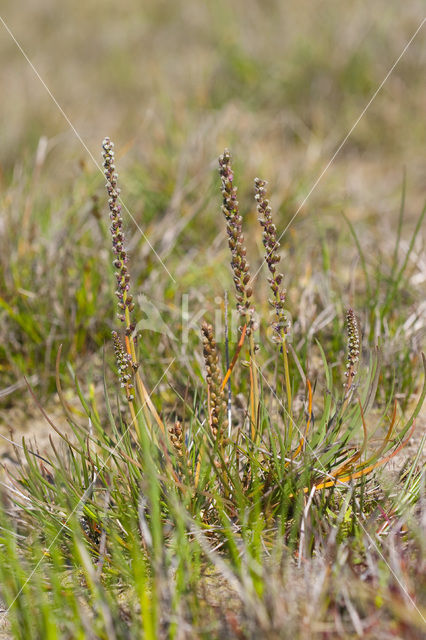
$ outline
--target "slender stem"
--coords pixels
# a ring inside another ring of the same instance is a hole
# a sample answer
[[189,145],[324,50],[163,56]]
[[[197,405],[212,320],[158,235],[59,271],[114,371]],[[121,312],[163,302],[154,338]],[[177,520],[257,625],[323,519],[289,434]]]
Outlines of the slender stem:
[[250,395],[251,417],[251,433],[253,441],[258,440],[260,433],[256,437],[258,423],[259,396],[257,366],[255,360],[255,344],[252,330],[249,337],[250,367]]
[[[139,371],[136,371],[135,376],[136,387],[137,387],[146,420],[151,433],[152,434],[151,414],[153,415],[162,432],[165,433],[165,427],[158,414],[142,381]],[[126,337],[126,347],[131,356],[133,364],[137,367],[138,365],[134,338],[132,334]],[[131,325],[130,314],[128,307],[126,305],[125,314],[126,329],[129,329]],[[123,298],[125,302],[128,293],[125,292]]]
[[[228,371],[230,366],[229,351],[229,337],[228,314],[228,293],[229,292],[225,291],[225,345],[226,367],[226,371]],[[228,439],[232,438],[231,437],[232,423],[232,398],[231,381],[229,376],[227,387],[227,408],[228,430]]]
[[133,401],[129,400],[129,406],[132,420],[132,424],[134,424],[138,435],[139,443],[141,440],[140,427],[139,423],[137,419],[137,414],[135,410]]
[[[130,314],[128,306],[126,306],[125,311],[125,320],[126,328],[129,332],[128,339],[130,349],[130,353],[132,360],[133,365],[137,366],[138,362],[137,362],[135,346],[134,337],[130,331],[131,327],[131,323]],[[125,304],[127,297],[127,292],[124,292],[123,298]],[[127,339],[126,342],[127,345]]]
[[[152,435],[152,429],[151,418],[147,402],[147,395],[141,387],[139,383],[140,379],[139,371],[136,371],[134,375],[137,388],[139,396],[139,401],[145,417],[150,432]],[[134,341],[132,336],[127,336],[126,334],[125,338],[126,352],[131,355],[132,361],[132,365],[137,366],[137,362],[136,358]]]
[[293,423],[292,400],[291,383],[290,378],[288,358],[287,350],[286,345],[286,340],[284,328],[281,328],[281,336],[282,340],[281,344],[283,360],[284,370],[285,383],[287,396],[288,409],[289,419],[290,420],[289,425],[288,433],[289,437],[289,445],[291,446],[292,439],[293,433]]

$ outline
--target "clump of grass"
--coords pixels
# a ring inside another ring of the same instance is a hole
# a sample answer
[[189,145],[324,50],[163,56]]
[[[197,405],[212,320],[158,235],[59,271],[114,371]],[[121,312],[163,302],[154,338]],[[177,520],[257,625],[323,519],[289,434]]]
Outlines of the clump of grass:
[[[7,604],[14,637],[54,637],[56,626],[68,637],[119,638],[248,637],[280,638],[284,623],[278,611],[288,604],[289,584],[295,585],[292,625],[293,637],[305,637],[346,609],[341,627],[360,629],[358,610],[369,616],[386,601],[387,612],[399,606],[393,586],[381,591],[382,604],[365,605],[356,568],[360,557],[377,583],[396,572],[378,574],[385,545],[374,558],[370,543],[382,544],[375,534],[379,509],[386,507],[386,527],[380,522],[380,533],[407,535],[408,511],[420,503],[423,472],[418,467],[419,456],[412,462],[397,501],[381,490],[373,473],[407,445],[426,394],[426,382],[410,418],[398,420],[397,403],[389,400],[379,424],[388,424],[379,446],[373,447],[367,422],[381,378],[377,357],[355,378],[360,348],[359,328],[352,308],[348,312],[347,377],[335,384],[327,357],[319,344],[326,383],[319,392],[298,360],[299,380],[290,379],[289,357],[298,358],[295,349],[287,353],[285,294],[277,267],[279,246],[264,181],[256,179],[255,195],[261,222],[275,316],[276,359],[283,358],[286,404],[280,396],[280,386],[270,384],[261,346],[255,345],[254,295],[229,151],[220,156],[220,174],[237,308],[241,318],[240,335],[231,363],[224,372],[212,325],[204,321],[201,326],[206,383],[191,404],[185,397],[179,399],[184,406],[183,419],[176,420],[166,405],[158,412],[142,378],[148,375],[135,334],[134,307],[122,223],[112,141],[106,137],[103,148],[119,313],[124,335],[111,333],[119,383],[126,393],[112,401],[106,374],[103,404],[93,396],[87,401],[73,373],[82,411],[71,407],[64,397],[58,373],[57,385],[74,437],[62,433],[63,449],[54,444],[45,458],[21,445],[26,464],[8,474],[10,506],[0,512],[2,537],[0,552],[1,594]],[[249,341],[248,384],[241,375],[237,389],[235,373],[246,337]],[[223,390],[231,382],[231,428],[230,432]],[[294,408],[292,389],[303,384],[303,406]],[[314,585],[310,591],[300,587],[302,563]],[[340,548],[354,574],[349,578],[342,570]],[[331,584],[324,578],[340,570],[341,583]],[[208,617],[213,601],[220,601],[220,615]],[[418,550],[416,525],[411,525],[413,550]],[[40,558],[44,558],[42,578],[38,574]],[[410,494],[411,480],[416,491]]]

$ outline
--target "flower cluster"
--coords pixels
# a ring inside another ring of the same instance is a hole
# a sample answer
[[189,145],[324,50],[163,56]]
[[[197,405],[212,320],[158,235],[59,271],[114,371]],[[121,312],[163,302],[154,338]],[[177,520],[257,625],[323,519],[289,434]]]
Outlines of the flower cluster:
[[133,297],[129,294],[130,282],[130,278],[127,266],[127,254],[124,243],[123,223],[121,213],[121,205],[118,203],[120,191],[117,185],[118,174],[115,172],[114,153],[114,145],[107,136],[102,143],[103,151],[103,161],[104,172],[106,179],[106,186],[109,198],[108,203],[110,211],[112,243],[113,249],[115,256],[113,264],[116,269],[117,290],[115,292],[118,299],[118,305],[119,311],[118,316],[121,321],[126,323],[126,335],[130,335],[133,331],[135,327],[130,318],[130,314],[134,308]]
[[257,209],[259,216],[259,221],[263,229],[262,239],[266,252],[265,260],[268,266],[271,275],[268,279],[274,297],[268,301],[275,310],[278,322],[273,325],[279,340],[282,340],[282,334],[286,332],[287,324],[287,318],[285,312],[286,291],[281,286],[283,275],[277,272],[276,265],[281,259],[278,253],[279,245],[276,228],[272,221],[270,203],[266,196],[266,181],[256,178],[255,181],[255,199],[257,203]]
[[132,375],[133,368],[132,367],[132,359],[130,355],[126,353],[122,343],[120,337],[116,331],[112,331],[112,336],[115,355],[118,368],[121,385],[126,391],[127,400],[130,401],[134,400],[133,390]]
[[182,423],[178,420],[176,420],[173,426],[169,428],[169,437],[172,444],[177,453],[181,458],[183,451],[183,436]]
[[239,204],[237,198],[237,189],[233,184],[233,173],[231,165],[231,153],[226,149],[223,154],[219,158],[219,170],[222,186],[223,204],[222,208],[227,224],[228,243],[230,248],[232,257],[231,264],[235,286],[237,293],[236,297],[237,301],[237,310],[247,325],[247,334],[248,336],[253,328],[253,316],[254,310],[251,305],[252,289],[249,285],[251,279],[248,262],[246,256],[246,249],[244,245],[244,237],[242,233],[242,218],[239,212]]
[[184,434],[181,421],[176,418],[174,425],[168,428],[169,438],[174,450],[176,460],[177,468],[180,474],[185,473],[192,476],[192,470],[190,465],[186,465],[184,470],[184,462],[187,458],[187,451],[184,442]]
[[360,346],[358,326],[353,309],[350,308],[347,312],[346,316],[348,337],[348,355],[345,375],[347,378],[347,382],[346,386],[349,391],[354,377],[356,373],[356,366],[359,360]]
[[207,375],[207,382],[210,394],[210,418],[213,434],[216,438],[218,434],[218,429],[224,413],[226,409],[226,405],[223,392],[221,389],[222,378],[219,366],[219,359],[217,347],[214,337],[212,326],[204,321],[201,328],[202,332],[203,352]]

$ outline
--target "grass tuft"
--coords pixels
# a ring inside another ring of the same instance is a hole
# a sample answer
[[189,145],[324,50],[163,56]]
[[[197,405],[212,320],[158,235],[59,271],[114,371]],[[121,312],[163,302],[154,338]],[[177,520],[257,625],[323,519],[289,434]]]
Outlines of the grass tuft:
[[[0,594],[4,604],[3,618],[13,637],[40,638],[222,638],[283,637],[318,637],[336,627],[340,634],[376,637],[378,615],[413,638],[425,631],[421,594],[414,591],[421,564],[407,559],[420,557],[423,546],[420,529],[424,497],[424,468],[421,464],[421,441],[391,488],[386,484],[385,467],[410,445],[426,392],[425,380],[407,419],[396,397],[387,396],[378,351],[371,351],[361,329],[352,307],[347,311],[347,347],[328,356],[319,341],[312,345],[311,335],[292,342],[283,277],[277,270],[279,241],[264,180],[255,179],[255,201],[261,224],[273,314],[274,341],[265,342],[269,314],[255,316],[254,298],[263,311],[261,279],[251,276],[243,227],[250,238],[248,217],[241,216],[229,150],[219,157],[220,179],[239,327],[230,337],[227,324],[225,354],[212,324],[201,320],[202,349],[188,358],[186,343],[173,350],[167,335],[153,359],[165,353],[175,354],[157,379],[153,379],[143,331],[138,329],[136,299],[130,291],[130,254],[125,242],[113,143],[106,137],[102,146],[109,212],[119,320],[123,331],[114,330],[100,371],[103,393],[88,392],[70,367],[80,407],[72,407],[62,386],[59,349],[56,368],[57,388],[68,424],[67,434],[40,408],[59,438],[42,457],[24,442],[14,445],[23,463],[6,472],[0,515]],[[399,290],[408,259],[397,269],[395,256],[388,296]],[[177,357],[182,371],[174,373],[178,382],[185,378],[184,391],[167,378]],[[297,282],[292,281],[287,300],[297,298]],[[337,344],[342,343],[343,321],[337,324]],[[374,287],[361,257],[369,292]]]

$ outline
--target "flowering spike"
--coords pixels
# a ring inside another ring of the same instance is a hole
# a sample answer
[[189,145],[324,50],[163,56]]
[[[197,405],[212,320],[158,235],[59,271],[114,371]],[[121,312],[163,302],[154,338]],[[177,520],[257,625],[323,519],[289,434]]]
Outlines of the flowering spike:
[[353,309],[351,307],[347,312],[346,318],[348,338],[348,350],[346,370],[345,375],[347,379],[346,385],[346,395],[348,394],[352,386],[353,380],[356,374],[356,366],[359,360],[360,346],[358,325],[356,319]]
[[218,432],[223,415],[226,409],[226,405],[222,385],[222,378],[218,362],[219,362],[218,352],[213,332],[213,327],[204,321],[201,328],[202,332],[203,352],[207,374],[206,378],[210,394],[210,418],[212,431],[214,436],[218,437]]
[[[112,243],[114,257],[113,264],[116,269],[117,289],[116,293],[118,300],[118,304],[119,312],[118,317],[121,322],[126,322],[126,335],[130,335],[134,327],[130,319],[130,314],[134,307],[131,303],[131,298],[128,294],[129,288],[129,277],[126,264],[128,259],[124,243],[123,223],[121,213],[121,206],[118,201],[120,191],[117,185],[118,175],[115,170],[114,153],[114,144],[107,136],[103,141],[102,145],[103,151],[103,162],[104,172],[106,179],[106,186],[109,198],[108,203],[110,211]],[[121,313],[124,309],[126,313]]]
[[268,266],[271,276],[268,280],[274,296],[269,302],[276,312],[277,322],[274,324],[275,336],[278,341],[282,342],[282,337],[288,327],[288,323],[285,310],[286,291],[280,286],[283,278],[282,274],[277,272],[276,266],[281,259],[278,253],[279,245],[276,228],[272,221],[271,210],[270,203],[266,196],[266,181],[256,178],[255,181],[255,199],[257,203],[257,209],[259,216],[259,221],[263,229],[262,239],[266,252],[265,260]]
[[244,245],[244,237],[242,233],[242,218],[239,212],[239,204],[237,198],[237,189],[233,183],[233,173],[231,165],[231,154],[226,148],[224,152],[219,158],[219,171],[221,179],[223,200],[222,211],[225,217],[227,225],[228,242],[232,257],[231,264],[235,286],[237,291],[237,309],[239,314],[244,320],[244,324],[247,324],[247,336],[251,333],[254,324],[253,319],[254,309],[251,305],[252,288],[247,286],[251,279],[249,266],[246,256],[246,249]]
[[116,331],[112,331],[112,336],[119,376],[122,388],[125,388],[126,392],[127,400],[130,401],[134,400],[132,377],[133,370],[132,369],[132,359],[130,355],[126,353],[119,335]]

